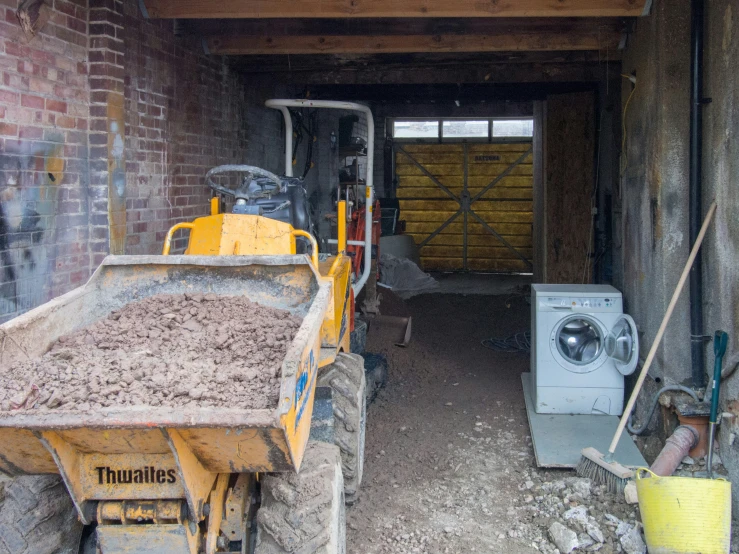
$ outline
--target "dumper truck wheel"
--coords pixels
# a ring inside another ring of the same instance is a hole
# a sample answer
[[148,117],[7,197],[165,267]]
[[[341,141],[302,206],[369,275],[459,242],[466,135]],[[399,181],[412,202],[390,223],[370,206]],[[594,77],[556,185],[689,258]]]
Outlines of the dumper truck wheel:
[[34,475],[17,477],[6,481],[0,481],[0,554],[77,554],[83,526],[78,520],[76,511],[63,481],[58,475]]
[[263,478],[261,486],[262,502],[257,515],[257,536],[254,554],[346,554],[346,527],[344,494],[340,452],[336,446],[326,443],[310,441],[307,447],[299,473],[270,474]]
[[388,378],[388,362],[386,356],[381,354],[365,353],[364,357],[365,369],[367,398],[367,402],[370,403],[374,401],[380,390],[386,386]]
[[366,381],[363,357],[355,354],[339,353],[334,363],[324,368],[318,376],[318,386],[327,386],[333,390],[334,433],[334,442],[341,451],[345,495],[347,504],[353,504],[358,496],[363,474],[366,420]]

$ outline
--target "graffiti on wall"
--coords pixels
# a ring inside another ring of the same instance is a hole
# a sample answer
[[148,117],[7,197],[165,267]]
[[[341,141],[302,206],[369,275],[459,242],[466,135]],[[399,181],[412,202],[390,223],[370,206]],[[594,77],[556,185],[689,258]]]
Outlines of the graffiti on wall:
[[5,321],[48,300],[50,293],[50,276],[55,256],[54,244],[59,185],[62,181],[64,169],[63,143],[38,143],[21,141],[15,144],[15,150],[6,147],[6,152],[0,156],[0,264],[0,322]]

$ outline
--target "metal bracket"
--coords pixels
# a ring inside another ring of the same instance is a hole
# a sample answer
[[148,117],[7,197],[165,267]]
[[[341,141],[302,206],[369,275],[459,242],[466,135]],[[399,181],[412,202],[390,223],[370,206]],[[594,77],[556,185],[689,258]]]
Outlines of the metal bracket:
[[196,522],[201,521],[205,518],[205,505],[218,475],[205,469],[177,430],[173,429],[161,429],[174,455],[179,476],[184,486],[186,498],[192,519]]
[[218,546],[218,541],[221,531],[221,524],[223,516],[225,499],[230,477],[230,474],[224,473],[218,475],[215,488],[211,492],[209,501],[208,522],[206,540],[206,547],[205,554],[215,554]]
[[313,413],[311,421],[310,440],[314,440],[334,444],[334,418],[332,397],[333,393],[331,387],[316,387],[314,402]]
[[85,526],[92,523],[93,517],[88,508],[88,504],[85,498],[80,478],[80,468],[81,464],[79,452],[65,441],[54,431],[35,432],[37,437],[49,451],[56,463],[77,511],[81,521]]
[[249,509],[254,499],[254,490],[255,482],[254,475],[242,473],[238,477],[233,487],[228,490],[226,494],[224,516],[221,521],[220,528],[222,534],[231,542],[236,542],[248,540],[249,522]]
[[145,552],[149,554],[169,554],[176,552],[195,554],[198,552],[199,534],[196,526],[194,532],[189,525],[175,524],[167,524],[163,525],[102,525],[97,527],[98,549],[103,554],[117,554],[125,552],[135,553],[140,552]]

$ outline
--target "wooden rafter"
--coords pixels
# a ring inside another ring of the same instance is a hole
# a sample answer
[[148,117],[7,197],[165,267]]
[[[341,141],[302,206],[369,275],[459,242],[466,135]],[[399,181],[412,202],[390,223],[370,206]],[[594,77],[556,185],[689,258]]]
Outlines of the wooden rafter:
[[353,53],[372,54],[395,53],[449,52],[555,51],[598,50],[617,49],[622,34],[613,32],[607,33],[565,34],[549,32],[545,33],[531,33],[472,35],[386,35],[382,36],[368,35],[335,35],[289,36],[270,35],[266,36],[247,36],[241,35],[208,37],[207,42],[209,51],[214,54],[238,55],[287,54],[348,54]]
[[407,17],[421,18],[434,17],[632,17],[644,15],[645,7],[649,4],[648,0],[517,0],[510,1],[490,0],[263,0],[142,0],[150,18],[348,18]]
[[[544,63],[458,64],[452,67],[428,66],[405,64],[363,66],[349,66],[337,63],[333,56],[321,56],[324,60],[321,65],[303,64],[302,58],[312,58],[312,56],[259,56],[253,62],[236,64],[240,71],[284,84],[310,85],[333,84],[354,85],[399,84],[494,83],[559,83],[596,82],[619,75],[620,67],[617,63],[596,62],[570,63]],[[274,63],[265,62],[265,58],[275,58]],[[250,56],[242,60],[253,60]]]

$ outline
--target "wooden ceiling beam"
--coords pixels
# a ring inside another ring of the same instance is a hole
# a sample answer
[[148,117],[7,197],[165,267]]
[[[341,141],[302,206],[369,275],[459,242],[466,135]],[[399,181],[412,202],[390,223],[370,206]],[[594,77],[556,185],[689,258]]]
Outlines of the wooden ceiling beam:
[[448,35],[491,34],[526,32],[594,33],[627,30],[634,18],[564,18],[437,18],[415,19],[411,18],[337,19],[318,18],[314,19],[191,19],[180,21],[182,27],[190,34],[201,36],[232,35],[271,36],[277,35],[292,36],[333,35]]
[[464,66],[485,67],[489,65],[535,65],[558,64],[563,66],[569,64],[620,64],[621,51],[565,51],[462,53],[382,54],[310,55],[273,55],[251,56],[232,56],[228,58],[228,63],[239,71],[258,72],[313,71],[371,69],[405,69],[417,67],[428,68],[432,67],[443,71]]
[[454,35],[441,34],[435,35],[313,35],[288,36],[280,35],[254,36],[237,35],[208,37],[206,43],[210,53],[226,55],[313,54],[381,54],[437,52],[451,53],[456,52],[557,51],[600,50],[617,50],[622,34],[611,31],[607,32],[569,33],[547,32],[538,33],[526,32],[512,34]]
[[199,19],[222,18],[362,18],[395,17],[425,18],[434,17],[463,17],[467,18],[492,17],[635,17],[644,15],[649,8],[651,0],[515,0],[511,1],[491,0],[265,0],[149,0],[142,0],[148,16],[152,18],[188,18]]
[[[239,63],[237,66],[241,72],[255,79],[260,79],[278,84],[302,86],[328,84],[360,85],[397,84],[502,83],[561,83],[598,82],[604,79],[619,78],[621,67],[620,63],[589,62],[591,63],[491,64],[459,65],[450,67],[429,66],[406,66],[386,67],[382,66],[347,68],[313,68],[309,70],[302,70],[299,63],[295,60],[285,63],[283,67],[245,64]],[[245,57],[240,60],[250,60]]]

